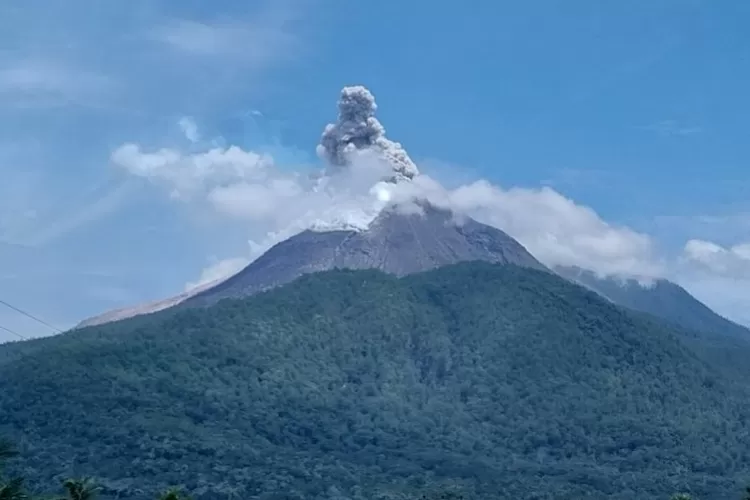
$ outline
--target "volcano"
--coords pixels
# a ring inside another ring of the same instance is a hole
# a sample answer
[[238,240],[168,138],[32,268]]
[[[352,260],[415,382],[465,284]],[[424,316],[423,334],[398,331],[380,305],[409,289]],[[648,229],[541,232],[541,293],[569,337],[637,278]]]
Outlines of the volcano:
[[181,306],[210,305],[224,298],[244,297],[288,283],[305,274],[336,269],[377,269],[399,277],[462,262],[479,261],[500,264],[509,264],[541,270],[547,269],[517,241],[501,230],[478,222],[468,217],[457,217],[453,212],[421,202],[416,209],[395,206],[385,210],[363,231],[341,230],[323,232],[306,230],[274,246],[263,255],[234,276],[183,301]]

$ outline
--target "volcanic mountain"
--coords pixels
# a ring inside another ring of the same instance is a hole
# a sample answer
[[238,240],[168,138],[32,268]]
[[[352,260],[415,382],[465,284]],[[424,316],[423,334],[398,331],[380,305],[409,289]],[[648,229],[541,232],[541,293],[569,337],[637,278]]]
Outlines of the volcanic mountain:
[[234,276],[183,301],[182,305],[188,306],[212,304],[223,298],[236,298],[251,295],[290,282],[304,274],[335,269],[377,269],[399,277],[465,261],[483,261],[492,263],[509,264],[542,270],[547,269],[518,242],[502,231],[469,218],[458,218],[450,211],[423,202],[416,213],[412,208],[407,211],[396,206],[385,210],[363,231],[343,230],[320,232],[306,230],[278,244]]
[[726,335],[743,339],[750,339],[750,330],[729,320],[718,314],[694,297],[682,287],[665,279],[656,280],[648,286],[643,285],[633,278],[625,280],[612,277],[600,277],[591,271],[575,267],[555,267],[554,271],[560,275],[593,291],[619,305],[637,311],[659,317],[682,327],[707,333]]
[[[358,224],[357,229],[327,224],[328,230],[307,229],[276,245],[237,274],[166,299],[134,307],[118,309],[83,321],[78,327],[92,326],[177,307],[209,305],[223,298],[244,297],[288,283],[305,274],[334,269],[377,269],[396,276],[403,276],[465,261],[483,261],[539,269],[547,269],[519,243],[503,231],[436,206],[420,197],[418,202],[412,199],[400,204],[391,204],[368,224]],[[375,116],[377,107],[373,96],[365,87],[353,86],[343,88],[339,99],[337,119],[325,127],[316,151],[326,166],[319,177],[331,181],[341,174],[354,178],[358,176],[363,163],[378,163],[379,181],[390,188],[415,186],[420,176],[419,170],[402,146],[386,137],[385,129]],[[692,329],[746,336],[747,330],[717,315],[678,286],[665,281],[658,281],[655,287],[645,288],[634,282],[598,278],[592,273],[581,269],[555,268],[556,272],[567,279],[587,287],[619,305],[658,316]],[[338,206],[333,204],[331,212],[336,214]]]
[[305,274],[336,269],[376,269],[398,276],[403,276],[461,262],[474,261],[514,265],[541,270],[547,269],[517,241],[501,230],[478,222],[468,217],[459,217],[454,213],[425,202],[407,208],[395,205],[382,211],[364,230],[344,229],[324,231],[307,229],[277,244],[238,273],[223,281],[214,282],[172,298],[135,307],[120,309],[90,318],[80,323],[78,327],[92,326],[155,312],[176,306],[183,307],[210,305],[222,299],[244,297],[288,283]]

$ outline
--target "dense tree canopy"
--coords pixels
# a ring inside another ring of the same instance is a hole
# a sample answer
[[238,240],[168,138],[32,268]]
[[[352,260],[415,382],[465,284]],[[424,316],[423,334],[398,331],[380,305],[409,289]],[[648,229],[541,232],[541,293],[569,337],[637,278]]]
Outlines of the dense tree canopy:
[[335,271],[305,277],[289,285],[249,299],[72,332],[0,355],[0,433],[17,436],[24,455],[23,471],[38,488],[59,484],[67,476],[94,475],[102,497],[151,498],[176,484],[196,498],[405,498],[431,491],[452,491],[467,498],[560,499],[665,499],[678,490],[711,500],[736,499],[750,474],[750,413],[748,380],[700,336],[618,308],[590,292],[548,273],[508,266],[468,263],[398,279],[373,271]]

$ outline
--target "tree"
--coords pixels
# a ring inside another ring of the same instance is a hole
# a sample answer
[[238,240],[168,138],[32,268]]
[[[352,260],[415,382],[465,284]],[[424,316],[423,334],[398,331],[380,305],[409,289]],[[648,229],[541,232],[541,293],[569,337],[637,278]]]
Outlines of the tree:
[[159,500],[189,500],[189,497],[183,497],[178,489],[174,488],[170,488],[159,496]]
[[83,478],[79,479],[69,479],[63,482],[63,486],[68,494],[67,500],[93,500],[98,492],[99,489],[90,478]]
[[0,467],[4,466],[5,462],[9,459],[14,457],[18,455],[18,453],[13,446],[11,442],[5,439],[0,438]]
[[29,495],[25,491],[23,479],[21,478],[13,478],[0,484],[0,500],[25,500],[29,499]]
[[[23,479],[18,477],[7,479],[0,477],[0,500],[27,500],[29,497],[25,490]],[[0,439],[0,473],[4,467],[7,460],[18,455],[17,451],[10,442],[4,439]]]

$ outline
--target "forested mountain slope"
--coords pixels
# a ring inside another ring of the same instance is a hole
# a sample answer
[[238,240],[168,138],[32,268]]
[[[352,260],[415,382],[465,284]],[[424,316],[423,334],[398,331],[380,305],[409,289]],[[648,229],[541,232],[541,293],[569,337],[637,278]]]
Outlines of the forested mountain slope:
[[735,337],[750,341],[750,330],[723,317],[709,308],[676,283],[663,279],[657,280],[649,286],[643,286],[633,279],[626,280],[610,277],[598,277],[594,272],[574,267],[557,267],[553,269],[560,275],[591,289],[619,305],[656,316],[681,326],[703,332]]
[[675,491],[692,491],[696,497],[717,500],[735,498],[750,469],[750,408],[746,381],[699,352],[701,337],[617,307],[593,293],[544,271],[482,263],[465,263],[399,279],[376,271],[334,271],[304,276],[293,283],[247,299],[77,331],[46,340],[24,356],[0,363],[0,431],[19,442],[26,456],[25,474],[47,484],[63,476],[91,474],[105,485],[105,495],[140,499],[171,485],[183,485],[198,498],[363,498],[411,495],[449,483],[471,498],[644,499],[666,498]]

